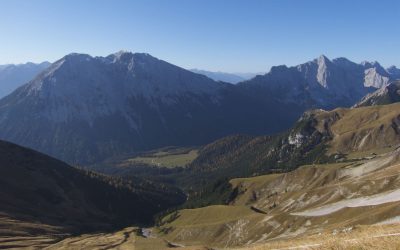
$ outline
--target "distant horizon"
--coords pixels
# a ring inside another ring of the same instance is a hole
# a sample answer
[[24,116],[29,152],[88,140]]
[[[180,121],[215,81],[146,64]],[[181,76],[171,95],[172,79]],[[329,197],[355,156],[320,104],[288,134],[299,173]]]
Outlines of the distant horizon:
[[264,71],[232,71],[234,72],[228,71],[215,70],[200,68],[189,68],[183,65],[179,65],[173,62],[168,61],[155,55],[145,52],[137,52],[126,50],[118,50],[118,51],[105,55],[92,55],[87,53],[81,52],[74,52],[68,53],[54,61],[46,60],[38,62],[30,61],[19,63],[12,63],[0,64],[0,66],[11,65],[21,65],[31,63],[37,64],[46,63],[53,63],[61,59],[67,55],[72,54],[86,54],[92,57],[105,57],[117,53],[121,51],[132,53],[142,53],[149,54],[154,57],[185,69],[188,70],[196,70],[207,71],[217,73],[240,74],[264,74],[270,71],[271,67],[284,65],[290,67],[296,66],[316,59],[320,56],[325,56],[331,61],[338,58],[345,58],[355,63],[360,64],[364,62],[371,62],[369,63],[377,62],[384,68],[386,69],[392,66],[398,67],[398,65],[383,65],[380,61],[376,60],[367,60],[355,61],[345,56],[330,57],[325,54],[321,53],[321,54],[313,58],[309,58],[309,59],[294,65],[282,64],[274,64]]

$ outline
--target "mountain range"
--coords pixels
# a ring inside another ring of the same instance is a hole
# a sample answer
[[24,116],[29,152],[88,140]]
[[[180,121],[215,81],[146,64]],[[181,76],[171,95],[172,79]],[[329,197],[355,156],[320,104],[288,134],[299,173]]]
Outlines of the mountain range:
[[48,62],[44,62],[37,64],[33,63],[19,64],[14,64],[0,65],[0,98],[1,98],[9,94],[13,91],[18,87],[24,84],[32,79],[39,73],[49,66],[51,64]]
[[264,88],[264,92],[269,92],[286,102],[295,102],[301,105],[311,106],[324,108],[347,107],[352,105],[365,95],[374,90],[386,85],[391,81],[400,77],[394,67],[390,70],[386,70],[377,62],[370,63],[366,62],[359,64],[352,62],[345,58],[338,58],[331,60],[322,55],[320,57],[309,62],[292,67],[288,67],[284,65],[280,66],[272,67],[270,72],[262,76],[258,76],[248,81],[240,83],[240,85],[257,85],[261,88]]
[[305,110],[316,108],[332,109],[340,106],[349,107],[355,104],[365,95],[399,77],[397,68],[393,67],[385,69],[376,62],[356,64],[344,58],[330,60],[324,56],[300,65],[292,67],[280,66],[272,67],[270,72],[235,85],[222,82],[217,82],[207,77],[181,68],[147,54],[126,52],[122,51],[105,57],[94,57],[83,54],[70,54],[52,64],[26,84],[20,87],[11,94],[0,100],[0,138],[29,147],[74,164],[84,164],[96,162],[114,155],[169,146],[202,145],[227,135],[241,133],[255,135],[276,133],[289,128]]

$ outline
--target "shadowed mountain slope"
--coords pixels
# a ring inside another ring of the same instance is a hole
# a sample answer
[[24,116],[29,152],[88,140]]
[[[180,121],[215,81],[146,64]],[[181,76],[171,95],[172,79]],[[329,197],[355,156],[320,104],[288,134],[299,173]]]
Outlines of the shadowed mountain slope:
[[179,205],[185,199],[184,195],[177,190],[160,185],[140,180],[125,180],[76,169],[60,161],[29,149],[21,147],[11,143],[0,141],[0,214],[2,218],[0,235],[32,235],[53,233],[75,233],[96,230],[107,230],[126,225],[139,224],[151,224],[155,214],[171,206]]

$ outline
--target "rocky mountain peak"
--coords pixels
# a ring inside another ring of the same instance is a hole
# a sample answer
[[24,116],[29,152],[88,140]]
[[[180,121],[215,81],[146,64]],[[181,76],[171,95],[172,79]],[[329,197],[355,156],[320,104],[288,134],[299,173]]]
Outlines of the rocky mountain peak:
[[362,64],[360,65],[362,65],[367,68],[376,67],[381,67],[381,65],[376,61],[364,61],[360,63]]
[[362,66],[358,65],[360,64],[355,63],[344,57],[340,57],[332,60],[332,63],[337,66],[344,69],[359,70]]
[[319,63],[317,64],[326,64],[331,62],[328,57],[322,54],[315,60]]
[[289,68],[285,65],[280,65],[276,66],[272,66],[270,72],[272,74],[276,73],[278,74],[282,73],[287,72]]
[[387,72],[391,74],[396,78],[399,79],[400,77],[400,69],[393,65],[386,69]]
[[326,56],[322,55],[320,56],[319,56],[317,60],[318,68],[317,75],[316,77],[318,82],[325,88],[329,87],[328,86],[328,83],[327,78],[329,77],[329,73],[328,68],[332,63]]

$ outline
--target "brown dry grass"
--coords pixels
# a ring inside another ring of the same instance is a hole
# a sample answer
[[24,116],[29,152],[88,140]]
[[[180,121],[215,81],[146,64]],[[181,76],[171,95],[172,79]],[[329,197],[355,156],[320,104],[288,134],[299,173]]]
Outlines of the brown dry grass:
[[274,250],[295,249],[305,249],[320,250],[324,249],[337,250],[361,250],[380,249],[395,250],[400,249],[400,224],[392,224],[390,225],[358,226],[349,231],[345,232],[344,231],[337,233],[327,232],[302,238],[292,239],[285,239],[272,241],[268,243],[245,248],[240,249],[253,250],[269,250],[276,249]]
[[[340,119],[332,124],[330,129],[334,137],[330,143],[329,154],[340,152],[345,153],[351,153],[355,151],[359,152],[366,151],[377,153],[375,150],[379,150],[385,148],[397,145],[399,141],[399,135],[392,125],[399,120],[400,108],[400,103],[395,103],[395,104],[365,107],[353,109],[338,109],[328,112],[320,113],[317,119],[321,121],[330,117],[334,116],[334,114],[338,115]],[[322,130],[323,123],[319,123],[319,129]]]

